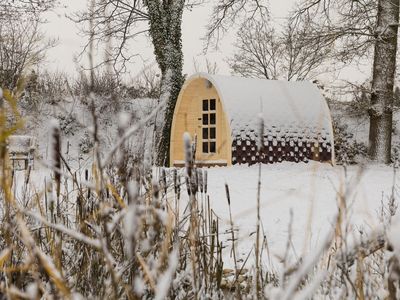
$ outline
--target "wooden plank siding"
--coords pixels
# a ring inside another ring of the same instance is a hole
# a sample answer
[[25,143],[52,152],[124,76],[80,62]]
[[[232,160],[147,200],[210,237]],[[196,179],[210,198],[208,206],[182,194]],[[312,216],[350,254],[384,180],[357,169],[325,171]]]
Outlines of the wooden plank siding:
[[[171,166],[180,166],[185,158],[183,140],[183,134],[186,132],[190,133],[192,140],[197,136],[197,147],[195,160],[199,166],[208,166],[207,161],[210,161],[210,166],[215,165],[231,165],[232,161],[232,151],[231,132],[224,109],[217,91],[205,78],[195,78],[185,83],[179,95],[174,114],[171,132],[170,163]],[[202,102],[206,99],[216,99],[216,153],[202,153]]]

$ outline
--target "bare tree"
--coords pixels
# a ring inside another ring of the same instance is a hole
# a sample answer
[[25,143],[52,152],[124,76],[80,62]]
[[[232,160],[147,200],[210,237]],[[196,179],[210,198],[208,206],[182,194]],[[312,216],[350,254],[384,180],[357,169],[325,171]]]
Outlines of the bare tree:
[[[324,36],[319,36],[314,33],[313,27],[308,18],[297,20],[289,19],[282,33],[282,43],[284,46],[283,52],[284,60],[282,67],[284,71],[287,80],[302,80],[314,78],[322,73],[333,71],[336,68],[330,63],[335,54],[331,46],[331,41],[326,39]],[[313,36],[312,40],[305,38],[308,36]]]
[[305,38],[313,32],[306,19],[299,22],[291,20],[287,23],[282,32],[277,32],[268,20],[252,20],[244,23],[237,35],[237,40],[235,44],[236,52],[232,58],[227,61],[234,72],[249,77],[259,77],[270,79],[303,80],[313,78],[322,72],[326,72],[328,68],[324,66],[324,62],[328,61],[332,55],[331,47],[326,47],[325,39],[321,37],[314,38],[312,41]]
[[373,51],[373,58],[370,107],[369,108],[370,121],[369,142],[369,156],[372,161],[384,163],[391,163],[391,144],[393,105],[393,86],[395,73],[399,16],[399,0],[360,0],[356,1],[344,0],[335,1],[331,0],[305,0],[298,8],[294,16],[295,21],[300,17],[309,19],[311,25],[315,28],[314,35],[308,38],[312,40],[314,36],[323,37],[328,45],[335,44],[338,49],[338,56],[342,61],[349,62],[362,58],[368,58]]
[[213,62],[207,58],[204,59],[204,65],[200,66],[199,62],[194,58],[193,61],[193,68],[196,73],[201,72],[205,72],[209,74],[217,74],[218,72],[218,66],[216,62]]
[[47,40],[39,28],[42,21],[42,13],[51,9],[57,4],[57,0],[3,0],[0,4],[0,86],[4,88],[13,89],[17,82],[28,69],[37,65],[44,60],[46,50],[55,45],[55,40]]
[[55,40],[46,40],[44,35],[39,29],[39,21],[35,19],[27,21],[19,19],[9,18],[5,20],[0,21],[0,85],[4,88],[13,89],[16,85],[18,79],[22,77],[23,73],[28,69],[36,66],[44,60],[46,51],[55,44]]
[[32,18],[34,16],[39,19],[42,13],[51,9],[57,4],[58,0],[2,0],[0,4],[0,20],[9,18],[11,16],[15,17],[19,19],[28,15]]
[[228,60],[228,63],[233,71],[233,72],[241,75],[245,77],[262,77],[268,79],[276,79],[282,75],[278,72],[282,71],[281,67],[283,58],[282,53],[284,50],[282,39],[270,25],[266,22],[254,21],[245,22],[237,34],[237,40],[235,44],[236,52],[232,58]]
[[205,48],[206,51],[211,44],[218,48],[218,43],[225,33],[235,25],[241,24],[246,21],[249,21],[257,17],[264,19],[268,17],[268,0],[218,0],[210,17],[209,24],[207,27],[206,43]]

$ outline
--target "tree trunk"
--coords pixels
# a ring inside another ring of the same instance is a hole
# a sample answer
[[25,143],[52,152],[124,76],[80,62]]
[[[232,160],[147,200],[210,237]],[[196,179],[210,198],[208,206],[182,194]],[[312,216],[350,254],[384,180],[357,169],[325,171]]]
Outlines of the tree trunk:
[[[169,166],[170,137],[173,115],[176,103],[183,81],[182,73],[181,70],[173,69],[168,71],[165,75],[167,79],[165,84],[169,86],[169,90],[167,96],[167,101],[166,106],[164,110],[164,118],[162,123],[163,125],[158,139],[157,152],[157,157],[156,164],[160,166]],[[169,82],[168,83],[168,78],[171,78]]]
[[150,34],[154,46],[154,50],[157,62],[162,74],[161,89],[161,101],[167,101],[163,112],[164,118],[162,121],[162,128],[160,132],[157,136],[156,145],[157,143],[157,152],[156,165],[165,166],[169,164],[170,133],[173,114],[177,98],[179,94],[183,81],[182,69],[183,63],[182,43],[181,40],[182,32],[181,28],[182,20],[182,16],[185,0],[146,0],[149,14]]
[[369,156],[371,160],[380,163],[390,163],[391,159],[391,153],[392,119],[394,95],[393,90],[396,65],[397,40],[399,17],[399,0],[378,0],[377,33],[375,44],[374,55],[372,87],[371,104],[369,111],[370,117],[369,144]]

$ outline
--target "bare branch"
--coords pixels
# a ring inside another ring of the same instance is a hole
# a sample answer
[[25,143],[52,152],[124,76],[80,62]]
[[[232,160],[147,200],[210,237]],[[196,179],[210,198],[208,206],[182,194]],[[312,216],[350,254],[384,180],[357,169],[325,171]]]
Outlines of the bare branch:
[[308,22],[304,20],[295,23],[290,20],[284,29],[282,33],[278,33],[267,20],[255,21],[245,22],[239,31],[236,44],[237,51],[233,57],[227,61],[234,72],[246,77],[260,77],[270,79],[303,80],[313,78],[321,72],[327,71],[322,66],[331,56],[331,48],[328,41],[322,37],[309,38],[313,33],[309,26]]
[[45,52],[56,44],[56,40],[46,40],[43,34],[39,29],[39,21],[35,20],[26,21],[19,19],[16,20],[12,17],[5,20],[0,20],[0,85],[13,90],[18,80],[28,68],[34,67],[44,60],[45,56]]
[[207,28],[207,34],[205,38],[206,43],[204,51],[206,51],[210,45],[217,47],[221,37],[226,33],[228,29],[239,22],[248,21],[258,17],[265,20],[268,16],[267,0],[219,0],[217,4],[214,8]]

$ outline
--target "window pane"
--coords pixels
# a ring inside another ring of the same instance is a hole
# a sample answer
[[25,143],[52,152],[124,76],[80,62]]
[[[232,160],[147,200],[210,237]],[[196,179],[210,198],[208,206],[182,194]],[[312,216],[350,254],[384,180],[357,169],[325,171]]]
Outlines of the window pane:
[[203,111],[208,111],[208,100],[203,100]]
[[209,124],[208,115],[209,114],[203,114],[203,125],[208,125]]
[[215,153],[216,151],[216,143],[214,142],[210,142],[210,153]]
[[210,99],[210,110],[216,110],[216,100],[214,99]]
[[205,140],[208,139],[208,128],[203,128],[202,131],[203,135],[203,139]]
[[216,124],[216,114],[215,113],[211,113],[210,116],[210,124]]
[[211,128],[210,129],[210,139],[215,139],[216,137],[216,129],[217,128],[213,127]]
[[204,142],[203,141],[202,146],[203,153],[208,153],[209,152],[208,149],[208,142]]

